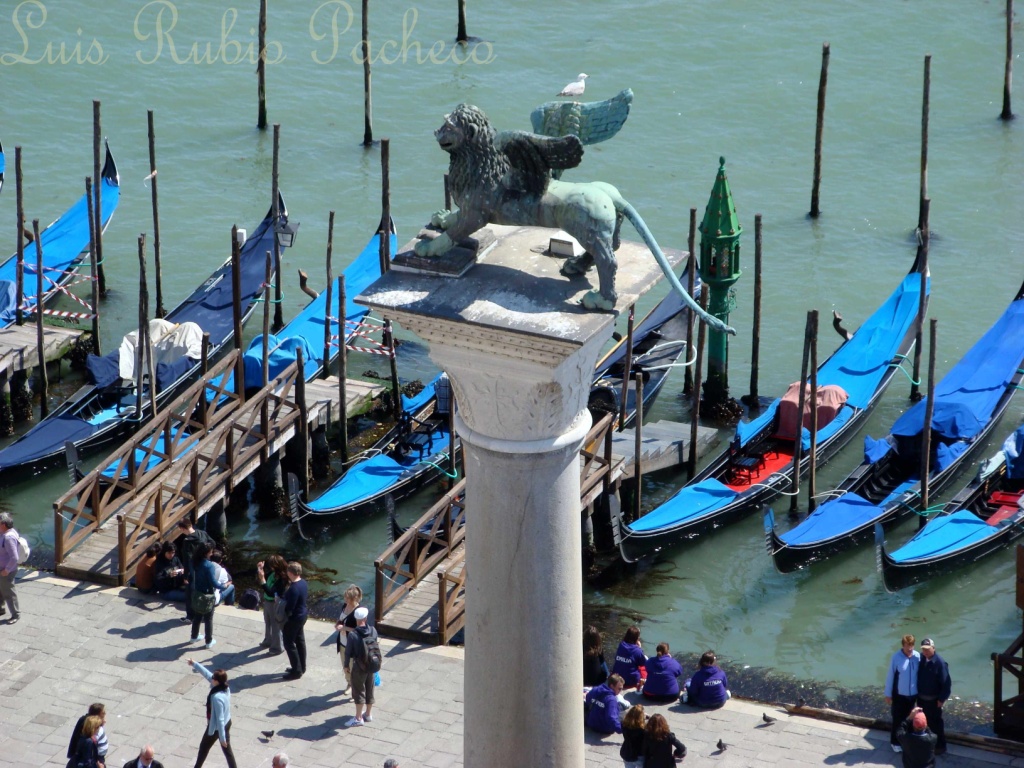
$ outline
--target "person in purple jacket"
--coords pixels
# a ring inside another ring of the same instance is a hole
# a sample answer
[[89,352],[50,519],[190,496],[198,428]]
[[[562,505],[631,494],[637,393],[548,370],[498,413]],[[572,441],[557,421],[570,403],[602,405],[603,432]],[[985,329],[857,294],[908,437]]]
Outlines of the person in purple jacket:
[[587,727],[599,733],[607,735],[622,732],[620,716],[620,706],[618,698],[623,689],[623,679],[619,675],[612,673],[606,683],[593,688],[586,694],[585,705],[586,712],[585,723]]
[[662,642],[656,647],[657,655],[648,659],[646,666],[647,678],[642,691],[644,697],[656,702],[673,702],[679,698],[680,691],[678,679],[683,675],[682,667],[671,654],[668,643]]
[[690,705],[705,708],[717,708],[722,706],[730,696],[726,674],[716,664],[716,656],[714,652],[709,650],[702,655],[699,669],[687,683],[687,700]]
[[635,626],[631,626],[627,630],[617,649],[612,672],[622,678],[626,689],[642,687],[643,682],[647,675],[646,670],[647,658],[641,647],[640,636],[640,630]]

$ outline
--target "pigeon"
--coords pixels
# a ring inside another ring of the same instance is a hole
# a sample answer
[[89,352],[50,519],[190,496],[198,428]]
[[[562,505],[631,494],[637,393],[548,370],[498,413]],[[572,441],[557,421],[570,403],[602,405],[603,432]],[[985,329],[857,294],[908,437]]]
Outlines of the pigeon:
[[263,730],[265,731],[261,731],[261,734],[268,739],[272,738],[274,735],[276,731],[274,730],[267,731]]
[[575,81],[572,82],[567,85],[559,92],[558,96],[566,96],[577,97],[583,95],[585,88],[585,79],[589,76],[584,73],[580,73]]
[[769,725],[773,724],[777,722],[777,718],[771,717],[765,713],[763,713],[762,718],[763,722]]
[[802,708],[802,707],[806,706],[806,704],[805,699],[801,698],[798,701],[798,702],[797,706]]
[[727,748],[727,746],[723,740],[719,739],[717,743],[717,747],[720,751],[724,752]]

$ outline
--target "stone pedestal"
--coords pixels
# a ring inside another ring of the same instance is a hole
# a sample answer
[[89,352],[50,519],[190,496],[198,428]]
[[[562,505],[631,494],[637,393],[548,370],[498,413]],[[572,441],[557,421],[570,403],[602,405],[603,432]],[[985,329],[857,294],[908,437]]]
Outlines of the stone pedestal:
[[[591,285],[587,277],[565,278],[557,273],[562,262],[543,253],[555,230],[490,226],[498,244],[460,279],[404,272],[389,272],[356,299],[414,332],[428,342],[432,359],[449,374],[457,399],[456,427],[463,444],[467,482],[467,596],[464,763],[467,768],[583,768],[581,511],[579,450],[592,422],[586,407],[597,357],[610,337],[616,314],[584,311],[576,302]],[[641,246],[624,243],[619,252],[618,289],[622,308],[652,286],[660,274],[651,254]]]

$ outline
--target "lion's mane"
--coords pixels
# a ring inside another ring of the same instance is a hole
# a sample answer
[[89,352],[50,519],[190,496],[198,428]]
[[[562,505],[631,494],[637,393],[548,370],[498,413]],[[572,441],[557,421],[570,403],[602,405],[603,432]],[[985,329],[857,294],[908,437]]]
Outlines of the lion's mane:
[[447,123],[458,142],[450,151],[449,184],[453,200],[460,208],[481,196],[489,197],[502,186],[503,180],[509,172],[509,164],[505,154],[495,147],[495,131],[486,115],[475,106],[461,104],[448,116]]

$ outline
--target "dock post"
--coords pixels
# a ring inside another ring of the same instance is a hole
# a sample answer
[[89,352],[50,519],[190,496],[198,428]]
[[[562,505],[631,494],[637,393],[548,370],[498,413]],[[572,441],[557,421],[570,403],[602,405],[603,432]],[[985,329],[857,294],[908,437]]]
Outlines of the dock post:
[[301,493],[308,498],[309,488],[309,416],[306,398],[304,370],[304,357],[301,347],[296,350],[296,362],[297,368],[295,386],[296,398],[299,411],[299,416],[297,432],[298,444],[299,483]]
[[385,342],[388,352],[390,367],[393,415],[396,420],[402,415],[401,395],[401,390],[398,377],[397,364],[393,326],[391,320],[385,320],[384,330]]
[[822,63],[818,90],[815,147],[814,152],[814,165],[810,217],[817,218],[820,214],[819,197],[821,178],[822,154],[822,146],[824,119],[829,61],[830,57],[830,43],[824,42],[822,48]]
[[937,319],[931,318],[929,326],[929,331],[928,397],[926,403],[924,425],[922,432],[921,479],[921,503],[922,513],[918,519],[918,529],[924,528],[928,521],[927,512],[930,500],[929,495],[929,486],[931,431],[930,426],[932,422],[934,411],[935,367],[936,357]]
[[37,272],[35,305],[37,337],[38,363],[39,372],[37,378],[37,391],[40,397],[40,418],[44,418],[49,414],[48,397],[48,374],[45,356],[44,339],[44,300],[44,287],[43,283],[44,271],[44,263],[42,246],[40,240],[40,233],[39,220],[34,218],[33,223],[34,242],[37,256],[36,267]]
[[154,313],[155,318],[163,318],[166,314],[163,301],[161,255],[161,245],[158,206],[158,186],[155,147],[154,111],[148,109],[148,130],[151,194],[154,231],[154,259],[156,302]]
[[279,240],[278,229],[280,223],[279,182],[280,124],[275,123],[273,127],[272,194],[272,199],[274,235],[273,241],[274,249],[274,260],[275,304],[273,327],[275,333],[284,328],[282,298],[281,246]]
[[[697,209],[691,206],[689,217],[687,270],[688,274],[688,289],[690,296],[694,296],[696,280],[697,262],[695,251],[695,242]],[[693,350],[693,339],[694,313],[687,309],[686,334],[686,347],[685,357],[689,359]],[[684,368],[684,376],[683,395],[687,396],[691,393],[693,385],[693,373],[691,365]]]
[[244,368],[242,348],[241,280],[240,247],[238,240],[238,230],[236,224],[232,229],[232,270],[231,274],[232,284],[233,330],[233,342],[234,350],[238,353],[235,366],[235,392],[241,404],[245,402]]
[[930,87],[930,75],[931,55],[927,54],[924,59],[924,66],[921,135],[920,184],[919,209],[919,217],[917,228],[920,232],[925,228],[927,215],[925,208],[925,201],[928,197],[928,177],[927,173],[928,161]]
[[630,378],[632,374],[634,332],[635,312],[635,304],[630,306],[629,310],[627,328],[626,351],[622,364],[622,383],[620,397],[618,420],[618,431],[623,431],[625,427],[627,418],[627,403]]
[[362,34],[361,39],[361,49],[363,69],[364,103],[364,135],[362,145],[369,148],[373,143],[372,117],[371,74],[369,42],[368,15],[368,0],[362,0],[361,11]]
[[262,365],[261,388],[266,388],[269,380],[269,347],[271,292],[272,272],[272,254],[268,249],[265,260],[265,277],[262,300],[264,304],[263,313],[262,352]]
[[806,394],[810,343],[812,326],[812,311],[808,311],[805,326],[805,332],[801,367],[800,386],[798,398],[797,421],[795,429],[793,456],[793,475],[792,475],[789,513],[791,517],[798,515],[798,508],[800,481],[800,469],[802,458],[802,445],[803,415],[806,402]]
[[762,214],[755,214],[755,239],[754,284],[753,321],[751,357],[750,391],[746,399],[748,407],[753,411],[760,411],[760,401],[758,388],[761,315],[762,295]]
[[810,359],[809,363],[810,385],[810,449],[808,457],[808,479],[808,513],[814,512],[816,505],[817,432],[818,428],[817,387],[817,346],[819,314],[815,308],[812,312],[812,325],[810,343]]
[[[701,398],[701,385],[703,370],[703,361],[706,333],[706,323],[701,317],[698,321],[697,332],[697,349],[692,396],[689,452],[688,457],[688,477],[692,480],[696,474],[697,468],[698,438]],[[702,309],[706,309],[708,302],[708,292],[702,288],[699,303]]]
[[24,325],[24,259],[25,227],[25,218],[23,192],[23,178],[21,158],[22,150],[21,146],[15,146],[16,205],[17,213],[16,252],[17,256],[16,269],[16,324],[20,326]]
[[[135,376],[136,380],[135,415],[136,420],[141,420],[143,403],[144,367],[144,354],[146,334],[148,322],[145,300],[146,287],[146,268],[144,251],[145,235],[140,233],[137,241],[138,247],[139,270],[138,331],[137,329]],[[129,467],[134,469],[134,461]]]
[[1008,121],[1014,119],[1011,104],[1012,65],[1013,57],[1013,32],[1014,0],[1006,0],[1006,45],[1002,110],[1000,116],[1001,120]]
[[93,175],[94,183],[94,213],[96,224],[96,248],[100,295],[105,297],[107,292],[103,262],[103,250],[102,246],[103,232],[102,201],[102,188],[101,145],[101,101],[93,100],[93,149],[94,171]]
[[382,138],[381,143],[382,194],[381,252],[381,275],[390,270],[391,255],[390,251],[391,243],[390,233],[391,229],[390,167],[390,138]]
[[344,272],[339,277],[338,313],[339,323],[339,417],[341,459],[343,468],[347,468],[349,459],[348,442],[347,407],[347,327],[345,310],[346,304],[346,285]]
[[267,6],[267,0],[260,0],[258,26],[258,52],[257,69],[258,91],[258,117],[257,124],[258,130],[265,130],[267,126],[266,86],[265,80],[266,60]]
[[[201,377],[205,379],[209,370],[209,357],[210,337],[209,332],[204,331],[202,336],[201,349],[200,373]],[[200,417],[204,432],[209,431],[207,395],[205,389],[204,392],[199,398],[198,404]]]
[[468,42],[467,26],[466,19],[466,0],[458,0],[458,21],[456,42],[464,44]]
[[927,298],[928,267],[927,263],[930,235],[929,219],[930,211],[930,198],[925,198],[922,202],[924,225],[918,232],[918,258],[922,260],[920,272],[919,306],[917,315],[912,377],[911,381],[910,400],[915,403],[921,399],[920,388],[920,365],[923,343],[923,332]]
[[[333,248],[333,234],[335,213],[332,209],[329,213],[328,232],[326,254],[326,275],[327,281],[325,303],[325,320],[323,344],[323,362],[320,377],[326,379],[329,375],[329,365],[331,357],[332,329],[331,316],[333,292],[332,252]],[[339,316],[338,320],[339,340],[343,343],[344,318]]]
[[11,406],[9,387],[8,373],[5,369],[0,375],[0,437],[7,437],[11,436],[15,433],[13,414]]
[[[144,340],[145,345],[144,349],[145,353],[147,373],[149,377],[149,385],[148,389],[151,409],[150,418],[156,417],[157,409],[157,384],[153,345],[149,323],[149,304],[148,281],[144,279],[141,286],[141,295],[140,299],[143,307],[146,321],[142,329],[144,335],[140,340]],[[139,251],[140,261],[145,268],[145,252],[146,238],[143,233],[139,238]],[[165,433],[165,451],[170,449],[169,431]],[[169,423],[166,428],[169,430]]]
[[[91,300],[93,312],[92,323],[92,337],[94,354],[101,356],[100,335],[99,300],[99,290],[97,258],[96,253],[96,221],[92,207],[87,205],[90,237],[89,244],[89,249],[91,296]],[[87,201],[92,199],[92,181],[91,177],[86,177],[85,181]]]
[[637,520],[641,515],[642,487],[642,462],[641,458],[642,448],[642,427],[644,406],[643,401],[643,374],[639,371],[635,376],[636,415],[634,422],[635,441],[634,446],[634,473],[635,489],[633,499],[632,516],[629,522]]

